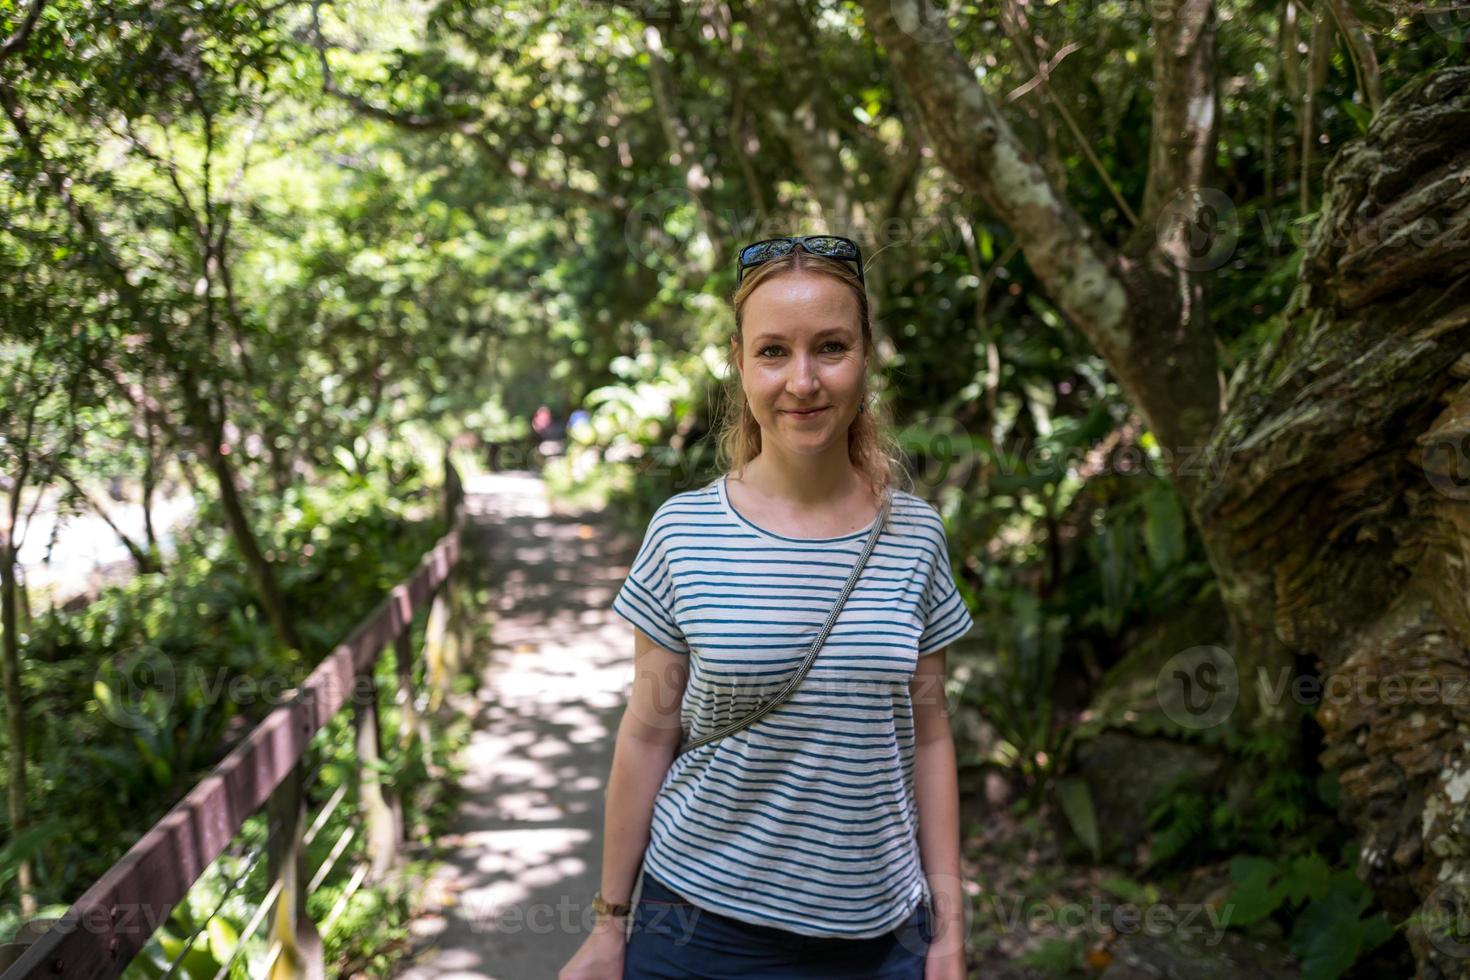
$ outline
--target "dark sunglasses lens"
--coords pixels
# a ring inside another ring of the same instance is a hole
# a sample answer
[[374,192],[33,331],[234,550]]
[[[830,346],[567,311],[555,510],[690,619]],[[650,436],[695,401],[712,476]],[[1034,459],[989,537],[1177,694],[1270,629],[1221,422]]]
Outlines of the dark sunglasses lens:
[[826,236],[820,236],[808,239],[805,243],[806,248],[814,253],[833,258],[855,259],[859,256],[856,246],[849,240],[842,238]]
[[741,265],[748,265],[768,260],[785,254],[791,250],[792,242],[784,240],[777,240],[757,243],[743,249],[740,256]]

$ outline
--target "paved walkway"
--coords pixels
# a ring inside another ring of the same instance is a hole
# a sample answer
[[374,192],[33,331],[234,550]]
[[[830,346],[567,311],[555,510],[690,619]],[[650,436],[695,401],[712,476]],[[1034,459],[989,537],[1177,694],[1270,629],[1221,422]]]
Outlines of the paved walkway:
[[526,472],[477,476],[466,483],[468,515],[465,544],[494,588],[492,646],[476,697],[456,706],[477,716],[474,737],[463,758],[465,796],[450,838],[440,842],[452,850],[444,867],[426,886],[432,913],[415,921],[415,949],[397,975],[400,980],[491,978],[498,980],[551,980],[582,942],[600,875],[604,789],[632,667],[632,629],[609,610],[639,542],[609,535],[595,513],[584,517],[554,512],[538,476]]

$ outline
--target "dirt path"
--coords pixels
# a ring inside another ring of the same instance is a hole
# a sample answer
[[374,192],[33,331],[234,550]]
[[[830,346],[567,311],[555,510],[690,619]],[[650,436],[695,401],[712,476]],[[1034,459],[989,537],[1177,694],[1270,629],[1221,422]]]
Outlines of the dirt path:
[[555,513],[540,478],[526,472],[476,476],[465,485],[471,520],[464,541],[494,587],[492,646],[476,697],[457,706],[476,717],[475,734],[463,757],[465,796],[449,838],[440,842],[450,850],[444,868],[426,885],[432,912],[415,921],[415,949],[397,974],[400,980],[479,978],[550,980],[581,943],[591,919],[591,897],[599,882],[605,782],[632,667],[632,629],[609,610],[638,543],[611,534],[596,514],[578,516]]

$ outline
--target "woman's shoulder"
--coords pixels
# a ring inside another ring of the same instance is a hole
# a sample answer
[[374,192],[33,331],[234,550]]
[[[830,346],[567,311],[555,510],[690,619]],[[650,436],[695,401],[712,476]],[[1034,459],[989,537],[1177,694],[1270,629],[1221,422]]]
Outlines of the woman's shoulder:
[[891,517],[907,532],[927,537],[944,534],[944,523],[941,514],[930,501],[900,487],[893,487],[891,495],[892,500]]
[[692,489],[676,492],[664,500],[655,510],[649,522],[651,527],[672,523],[696,523],[714,518],[720,508],[715,481],[707,484]]

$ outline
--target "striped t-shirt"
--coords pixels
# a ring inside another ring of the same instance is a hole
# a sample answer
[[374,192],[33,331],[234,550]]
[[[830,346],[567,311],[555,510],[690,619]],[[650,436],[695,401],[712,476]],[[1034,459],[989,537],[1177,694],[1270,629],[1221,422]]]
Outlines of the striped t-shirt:
[[[974,623],[954,585],[943,524],[935,508],[917,496],[895,488],[888,523],[809,672],[787,700],[752,725],[676,757],[657,794],[644,861],[649,871],[697,906],[742,921],[810,936],[869,938],[897,928],[931,892],[920,861],[914,788],[914,723],[909,689],[918,656],[937,651],[968,632]],[[766,531],[734,511],[722,476],[702,488],[676,494],[658,507],[612,609],[662,646],[692,658],[681,708],[686,738],[697,738],[748,713],[795,674],[861,552],[872,525],[851,534],[826,538],[793,538]]]

